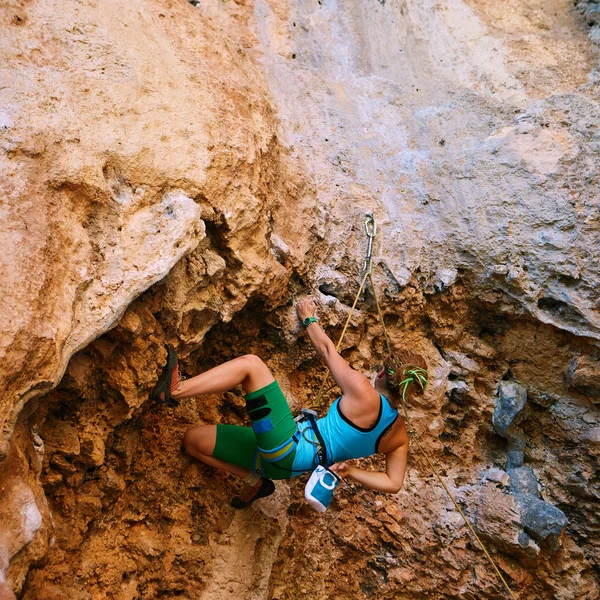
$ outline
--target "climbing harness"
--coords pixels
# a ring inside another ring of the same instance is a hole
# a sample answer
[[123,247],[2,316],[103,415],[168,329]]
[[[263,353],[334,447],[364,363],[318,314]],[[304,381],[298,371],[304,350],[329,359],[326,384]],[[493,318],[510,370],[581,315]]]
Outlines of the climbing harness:
[[[409,419],[405,396],[407,389],[411,382],[418,382],[424,389],[427,385],[427,371],[418,367],[414,367],[403,374],[404,378],[400,383],[402,390],[401,396],[404,415],[408,433],[426,460],[430,468],[437,478],[452,501],[471,533],[482,549],[511,598],[517,600],[483,542],[477,534],[435,467],[429,456],[421,444]],[[384,338],[388,356],[392,357],[392,349],[372,278],[373,264],[372,255],[373,243],[376,233],[376,221],[370,212],[366,215],[365,230],[368,240],[367,251],[363,269],[363,277],[357,294],[339,339],[336,345],[336,351],[339,352],[345,333],[367,279],[369,279],[376,307]],[[330,372],[328,368],[314,402],[313,406],[320,406],[320,401],[325,393],[324,388]],[[327,390],[333,389],[334,385]]]
[[[328,465],[326,446],[317,426],[317,414],[314,410],[308,409],[301,409],[300,414],[296,417],[296,421],[300,423],[305,420],[309,422],[309,427],[303,430],[302,434],[305,439],[315,446],[315,457],[318,461],[317,465]],[[306,437],[305,433],[308,429],[312,430],[316,439],[316,442]]]
[[[260,472],[260,463],[262,459],[270,463],[275,467],[283,471],[290,473],[307,473],[306,469],[299,470],[281,466],[276,463],[290,454],[296,447],[301,437],[310,444],[315,445],[314,467],[321,466],[328,467],[326,446],[317,426],[317,414],[314,410],[308,409],[301,409],[300,413],[296,416],[295,420],[298,425],[298,431],[291,436],[290,438],[274,449],[266,450],[258,447],[253,460],[254,467],[255,471]],[[313,431],[314,439],[312,439],[306,434]]]

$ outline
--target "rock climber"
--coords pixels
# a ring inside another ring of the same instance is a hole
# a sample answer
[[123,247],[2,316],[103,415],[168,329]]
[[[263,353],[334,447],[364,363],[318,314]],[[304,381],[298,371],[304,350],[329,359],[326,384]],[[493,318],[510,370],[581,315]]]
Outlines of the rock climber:
[[[152,398],[162,401],[180,400],[204,394],[222,393],[242,384],[251,427],[223,424],[194,426],[187,430],[182,443],[190,455],[208,465],[225,470],[242,479],[247,484],[241,495],[233,498],[231,505],[236,508],[244,508],[256,500],[271,495],[275,489],[272,479],[286,479],[311,471],[322,461],[341,478],[348,477],[371,489],[394,494],[402,487],[407,463],[408,437],[405,421],[398,411],[403,395],[407,401],[414,393],[423,393],[427,385],[426,363],[420,355],[409,352],[401,352],[386,358],[372,385],[365,375],[353,369],[337,352],[333,343],[318,323],[315,303],[310,299],[303,299],[297,305],[297,314],[314,348],[324,361],[342,392],[341,396],[333,402],[326,416],[317,420],[295,420],[278,383],[265,363],[256,355],[240,356],[189,379],[181,378],[176,352],[169,346],[167,363],[152,394]],[[377,453],[385,454],[386,461],[385,472],[372,472],[349,464],[347,460],[369,456]]]

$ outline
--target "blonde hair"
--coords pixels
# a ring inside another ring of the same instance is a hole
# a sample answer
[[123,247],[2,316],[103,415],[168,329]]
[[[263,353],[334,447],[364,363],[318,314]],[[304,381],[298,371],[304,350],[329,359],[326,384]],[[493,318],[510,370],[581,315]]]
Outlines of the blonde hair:
[[417,394],[423,394],[427,387],[429,382],[429,376],[425,359],[421,355],[408,351],[398,351],[395,355],[386,357],[384,361],[384,366],[386,373],[386,386],[394,398],[390,398],[397,406],[403,401],[410,401]]

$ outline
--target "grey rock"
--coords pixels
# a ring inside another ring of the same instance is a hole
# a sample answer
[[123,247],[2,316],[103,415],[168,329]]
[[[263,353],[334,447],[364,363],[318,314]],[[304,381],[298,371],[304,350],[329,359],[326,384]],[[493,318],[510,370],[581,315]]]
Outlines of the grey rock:
[[583,436],[583,438],[587,443],[600,448],[600,427],[595,427],[587,431]]
[[492,468],[485,472],[483,476],[482,481],[489,481],[497,483],[505,487],[509,485],[510,480],[510,476],[504,470],[497,468]]
[[561,399],[557,396],[549,393],[529,389],[529,393],[528,398],[534,403],[545,408],[549,408]]
[[508,441],[507,456],[507,461],[506,465],[508,470],[520,467],[524,464],[524,457],[525,441],[524,437],[517,435],[514,432],[507,436]]
[[524,452],[520,449],[515,447],[507,451],[507,469],[513,469],[511,468],[521,467],[524,463]]
[[[496,405],[492,419],[497,432],[508,440],[506,471],[510,477],[509,489],[520,511],[520,524],[522,528],[517,537],[518,545],[533,556],[537,556],[539,548],[534,541],[545,544],[555,551],[561,546],[561,537],[568,522],[566,515],[559,509],[551,504],[542,500],[539,484],[533,470],[524,463],[525,437],[518,427],[513,426],[515,418],[523,409],[527,400],[527,391],[525,387],[514,381],[501,381],[498,386]],[[581,486],[577,483],[578,491]]]
[[[524,531],[521,531],[518,535],[518,541],[522,548],[526,548],[531,545],[535,543],[531,537]],[[539,552],[539,547],[538,550]]]
[[537,479],[531,468],[527,466],[518,466],[520,467],[508,470],[511,480],[511,491],[519,498],[527,501],[526,495],[535,498],[540,498],[540,493]]
[[469,390],[469,387],[467,383],[463,381],[450,381],[450,379],[447,383],[447,392],[453,402],[460,404],[462,400]]
[[549,503],[541,500],[532,500],[524,509],[522,523],[526,532],[539,542],[548,543],[553,551],[558,550],[561,544],[560,539],[568,523],[567,517],[561,510]]
[[453,366],[451,372],[461,375],[465,375],[468,373],[476,373],[480,371],[479,364],[463,353],[451,350],[443,350],[443,358]]
[[587,23],[592,23],[596,25],[600,24],[600,4],[589,3],[583,17],[589,22]]
[[496,401],[496,407],[492,419],[494,427],[498,433],[504,437],[507,437],[507,431],[517,414],[522,410],[526,403],[527,399],[527,391],[525,387],[518,383],[513,381],[500,381],[498,388],[498,395]]

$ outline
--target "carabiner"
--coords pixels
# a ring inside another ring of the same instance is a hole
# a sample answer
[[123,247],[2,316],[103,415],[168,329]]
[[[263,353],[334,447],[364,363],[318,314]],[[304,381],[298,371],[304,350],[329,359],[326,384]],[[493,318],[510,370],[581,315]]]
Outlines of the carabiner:
[[365,221],[365,231],[366,235],[370,238],[374,238],[376,235],[376,222],[374,218],[372,213],[367,213],[367,217]]
[[373,213],[368,213],[365,222],[365,232],[368,238],[367,255],[363,267],[363,271],[370,274],[372,273],[372,249],[373,241],[375,237],[376,233],[376,222],[372,214]]

